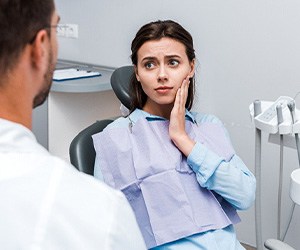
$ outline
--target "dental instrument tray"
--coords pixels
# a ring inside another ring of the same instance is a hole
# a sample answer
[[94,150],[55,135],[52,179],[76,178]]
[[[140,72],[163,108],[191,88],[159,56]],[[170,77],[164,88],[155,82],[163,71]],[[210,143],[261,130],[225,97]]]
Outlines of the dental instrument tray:
[[[256,117],[254,114],[254,105],[253,103],[249,106],[251,118],[255,125],[255,127],[270,134],[285,134],[300,133],[300,119],[296,119],[300,116],[299,110],[295,108],[295,121],[292,121],[292,119],[288,106],[289,103],[294,101],[294,99],[290,97],[286,96],[280,96],[275,102],[265,101],[260,101],[260,107],[261,111]],[[279,106],[281,110],[281,114],[283,122],[279,123],[277,112]]]

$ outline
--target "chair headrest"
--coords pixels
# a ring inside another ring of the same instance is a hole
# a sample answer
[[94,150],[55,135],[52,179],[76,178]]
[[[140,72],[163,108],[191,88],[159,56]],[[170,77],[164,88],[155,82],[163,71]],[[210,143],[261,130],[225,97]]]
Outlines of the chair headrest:
[[121,102],[126,108],[130,109],[131,101],[130,99],[129,88],[131,78],[134,72],[134,67],[132,66],[122,66],[124,67],[117,68],[113,73],[110,79],[111,85],[113,90],[118,98]]

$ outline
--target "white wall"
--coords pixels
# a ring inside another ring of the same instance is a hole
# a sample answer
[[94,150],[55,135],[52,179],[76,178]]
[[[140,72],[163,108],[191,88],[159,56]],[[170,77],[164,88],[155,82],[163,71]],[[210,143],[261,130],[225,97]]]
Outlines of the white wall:
[[[190,31],[194,38],[196,51],[199,62],[197,77],[198,101],[193,109],[216,114],[223,120],[229,130],[233,144],[237,152],[244,160],[250,169],[254,172],[254,129],[249,119],[248,106],[254,99],[274,100],[281,95],[295,96],[296,92],[300,91],[300,31],[300,0],[221,0],[163,0],[144,1],[138,0],[85,0],[56,0],[57,7],[61,17],[61,23],[79,23],[79,39],[75,40],[71,39],[60,38],[60,58],[116,67],[130,63],[130,43],[139,27],[149,21],[160,19],[172,19],[179,22]],[[267,143],[264,135],[263,154],[263,239],[276,236],[276,206],[278,179],[279,157],[279,149],[277,145]],[[254,208],[240,213],[243,221],[237,228],[239,240],[255,246],[254,216]],[[288,195],[289,174],[292,169],[297,167],[296,151],[288,149],[285,154],[284,210],[283,208],[284,227],[289,211],[290,201]],[[300,228],[300,210],[297,206],[292,224],[287,236],[286,241],[295,247],[300,246],[300,239],[297,233]]]

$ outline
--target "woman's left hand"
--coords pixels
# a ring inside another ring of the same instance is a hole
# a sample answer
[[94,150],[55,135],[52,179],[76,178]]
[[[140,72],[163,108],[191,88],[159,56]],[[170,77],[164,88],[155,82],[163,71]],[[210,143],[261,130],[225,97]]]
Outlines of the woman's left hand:
[[187,76],[183,81],[182,85],[181,86],[178,90],[175,99],[173,108],[171,112],[170,117],[169,134],[171,139],[178,148],[184,155],[188,156],[192,149],[195,144],[195,143],[188,135],[185,130],[185,110],[186,110],[185,106],[188,94],[189,83],[189,79]]

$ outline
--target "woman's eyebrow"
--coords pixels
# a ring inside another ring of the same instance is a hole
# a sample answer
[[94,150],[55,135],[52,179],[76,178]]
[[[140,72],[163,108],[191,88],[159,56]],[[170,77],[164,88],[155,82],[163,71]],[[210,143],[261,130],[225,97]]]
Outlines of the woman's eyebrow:
[[182,57],[176,54],[173,55],[166,55],[165,57],[169,59],[170,58],[180,58]]
[[145,57],[140,61],[144,61],[155,60],[156,58],[157,57],[148,56],[146,57]]
[[[170,54],[172,55],[167,55],[164,57],[168,59],[173,58],[181,58],[181,56],[176,54]],[[151,56],[147,56],[145,57],[141,60],[142,62],[145,61],[152,60],[156,60],[156,57]]]

